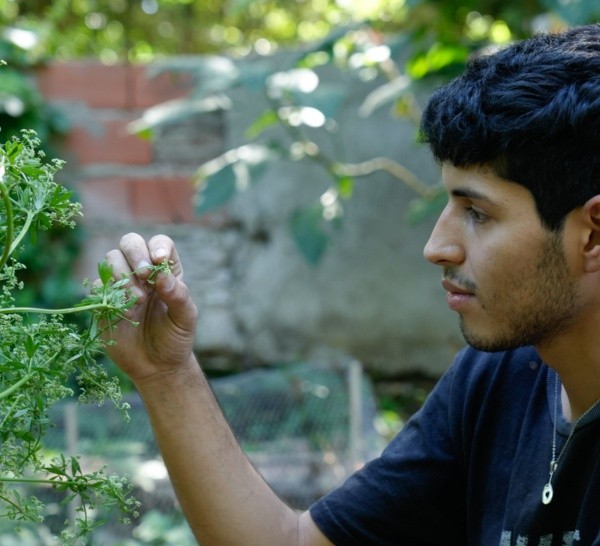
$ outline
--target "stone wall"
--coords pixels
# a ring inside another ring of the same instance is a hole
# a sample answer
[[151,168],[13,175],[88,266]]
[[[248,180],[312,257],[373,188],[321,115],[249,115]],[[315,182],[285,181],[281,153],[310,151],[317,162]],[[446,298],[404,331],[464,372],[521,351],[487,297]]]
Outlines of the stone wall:
[[[200,219],[194,215],[192,179],[195,167],[241,141],[243,132],[262,107],[260,94],[239,96],[233,102],[244,107],[224,114],[200,115],[160,131],[151,142],[127,133],[127,123],[139,117],[147,106],[189,93],[189,82],[166,74],[149,80],[142,66],[106,66],[86,61],[51,65],[39,73],[39,86],[46,97],[61,108],[72,124],[62,150],[68,165],[64,179],[76,188],[84,209],[87,244],[76,274],[80,277],[94,277],[96,264],[124,233],[134,230],[146,235],[164,231],[176,240],[184,263],[186,279],[201,310],[196,348],[207,367],[244,369],[259,364],[294,360],[316,354],[347,354],[359,359],[374,373],[392,375],[416,371],[437,375],[447,367],[456,348],[462,344],[454,315],[447,309],[439,282],[441,273],[422,259],[422,250],[434,219],[413,228],[403,219],[413,194],[401,182],[381,173],[359,180],[352,200],[348,202],[343,223],[321,263],[313,268],[297,251],[288,233],[288,214],[297,206],[313,202],[328,186],[329,180],[312,164],[278,164],[268,171],[262,181],[240,194],[223,210]],[[382,155],[395,158],[433,183],[440,177],[426,150],[414,145],[414,126],[391,117],[384,108],[365,120],[356,113],[361,96],[358,91],[345,102],[341,132],[346,160],[359,161]]]

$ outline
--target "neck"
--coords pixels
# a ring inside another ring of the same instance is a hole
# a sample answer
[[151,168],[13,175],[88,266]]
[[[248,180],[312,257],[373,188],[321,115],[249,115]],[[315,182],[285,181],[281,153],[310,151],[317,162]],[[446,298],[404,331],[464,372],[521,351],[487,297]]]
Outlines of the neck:
[[575,421],[597,402],[600,398],[600,345],[597,341],[597,334],[589,337],[590,343],[585,343],[585,338],[580,329],[576,340],[564,336],[548,344],[541,345],[537,347],[539,353],[543,360],[559,374],[563,387],[562,399],[563,413],[568,420]]

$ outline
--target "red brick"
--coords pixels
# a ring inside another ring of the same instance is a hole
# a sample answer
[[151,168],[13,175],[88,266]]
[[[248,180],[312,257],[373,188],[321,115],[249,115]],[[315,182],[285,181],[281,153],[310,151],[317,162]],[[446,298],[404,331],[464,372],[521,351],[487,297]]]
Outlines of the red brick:
[[66,137],[65,146],[77,164],[82,165],[105,163],[132,165],[143,165],[151,163],[153,159],[152,141],[142,139],[128,132],[127,124],[135,118],[123,116],[119,119],[98,121],[97,125],[90,127],[74,126]]
[[133,72],[134,89],[132,101],[132,107],[140,109],[144,109],[169,100],[183,97],[189,95],[192,85],[191,79],[189,75],[165,72],[153,77],[151,75],[152,66],[139,65],[132,68]]
[[191,177],[158,177],[149,179],[139,179],[131,181],[132,187],[131,214],[136,220],[163,223],[191,223],[195,219],[193,198],[195,193]]
[[136,221],[141,222],[166,223],[191,223],[196,220],[193,203],[195,190],[190,178],[181,176],[167,177],[163,176],[150,178],[118,177],[97,178],[80,181],[78,185],[78,197],[83,205],[84,222],[93,222],[106,224]]
[[130,108],[132,103],[134,80],[135,73],[131,66],[122,64],[106,66],[94,60],[85,60],[81,61],[71,61],[67,63],[51,63],[37,72],[38,84],[43,95],[49,100],[72,101],[80,101],[92,107],[107,108]]

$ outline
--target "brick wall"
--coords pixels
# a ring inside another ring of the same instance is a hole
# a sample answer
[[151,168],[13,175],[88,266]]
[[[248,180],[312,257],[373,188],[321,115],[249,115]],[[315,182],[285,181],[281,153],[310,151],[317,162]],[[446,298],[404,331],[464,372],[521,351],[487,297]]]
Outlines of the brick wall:
[[[59,108],[69,121],[70,129],[60,147],[62,158],[67,160],[66,173],[78,192],[84,207],[85,222],[89,224],[118,222],[165,223],[194,223],[192,177],[195,167],[201,162],[203,153],[193,148],[195,142],[189,142],[189,154],[194,161],[176,163],[157,152],[161,141],[142,139],[128,131],[128,124],[139,117],[146,108],[168,100],[184,96],[190,91],[190,83],[185,78],[166,73],[150,79],[144,66],[120,65],[106,66],[94,61],[78,61],[66,63],[52,63],[38,72],[38,85],[45,98]],[[219,143],[213,142],[205,155],[210,157],[219,151]]]

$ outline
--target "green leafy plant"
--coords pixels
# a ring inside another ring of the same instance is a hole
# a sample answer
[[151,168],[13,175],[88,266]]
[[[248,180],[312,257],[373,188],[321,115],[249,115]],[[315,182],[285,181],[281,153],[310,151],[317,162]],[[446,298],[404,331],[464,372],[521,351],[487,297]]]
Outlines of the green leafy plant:
[[[0,287],[0,507],[0,517],[8,518],[20,524],[41,522],[44,518],[44,503],[29,492],[33,486],[63,494],[63,503],[76,502],[76,516],[74,522],[66,522],[59,536],[63,544],[79,544],[99,523],[94,520],[94,509],[98,506],[118,508],[124,518],[136,513],[138,503],[130,494],[130,486],[123,478],[106,474],[103,468],[87,472],[76,455],[50,454],[44,447],[43,438],[49,426],[49,408],[61,400],[77,395],[81,403],[102,403],[108,399],[127,415],[128,404],[123,403],[117,379],[108,375],[104,367],[97,361],[116,323],[126,318],[126,311],[135,303],[127,287],[129,278],[113,279],[111,268],[103,261],[99,266],[99,283],[85,282],[89,289],[89,295],[71,307],[56,309],[15,306],[15,297],[24,286],[16,274],[24,267],[18,258],[25,241],[54,226],[73,227],[80,212],[80,205],[71,201],[71,194],[53,178],[62,165],[61,160],[46,162],[35,133],[25,130],[19,138],[13,138],[0,147],[0,201],[2,205],[0,216]],[[86,326],[81,328],[65,317],[79,314],[87,316]],[[167,262],[156,267],[153,273],[170,270]],[[77,394],[70,385],[77,384]]]

